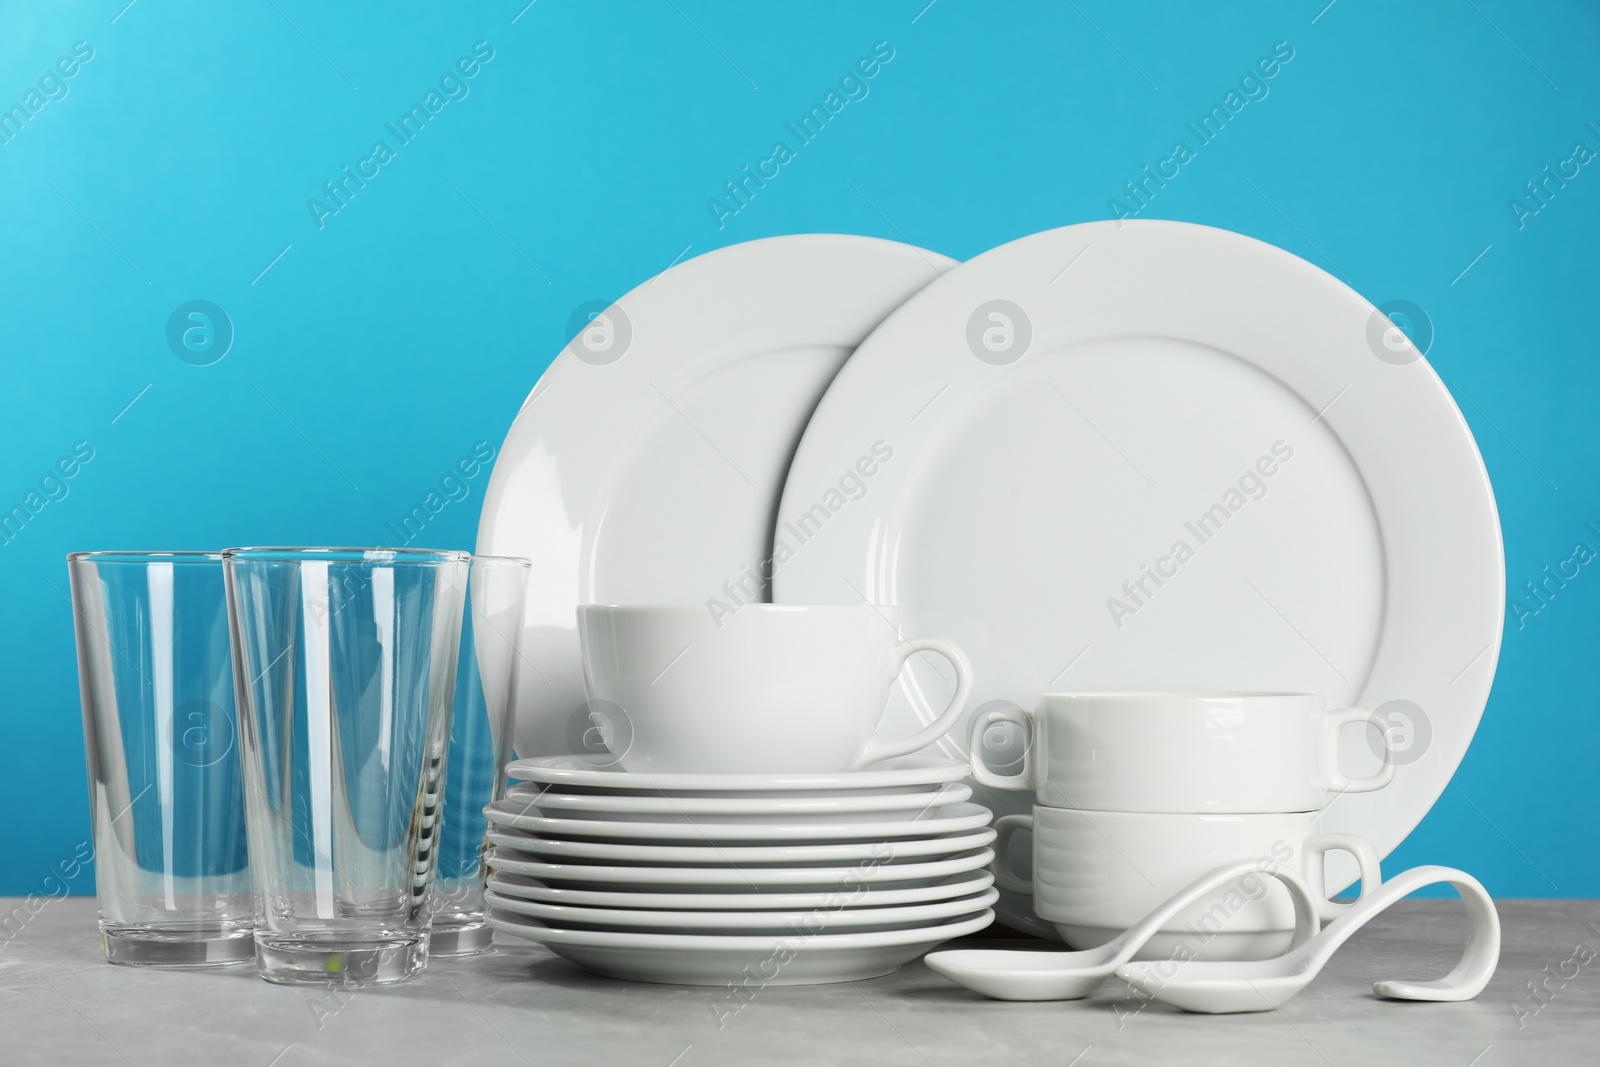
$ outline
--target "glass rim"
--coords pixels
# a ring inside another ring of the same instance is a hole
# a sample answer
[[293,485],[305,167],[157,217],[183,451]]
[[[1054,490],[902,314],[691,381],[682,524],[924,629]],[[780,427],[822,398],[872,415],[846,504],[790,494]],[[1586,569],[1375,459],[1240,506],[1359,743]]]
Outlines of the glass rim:
[[413,548],[392,548],[377,546],[250,546],[229,548],[222,550],[221,557],[225,562],[295,563],[320,560],[338,564],[389,563],[401,562],[422,564],[467,562],[472,558],[470,553],[460,550]]
[[479,564],[493,566],[509,566],[521,568],[531,568],[532,563],[530,559],[523,557],[487,554],[479,554],[473,553],[470,558],[475,565]]
[[135,563],[170,562],[196,563],[201,562],[222,562],[223,550],[94,550],[70,552],[65,556],[69,563],[82,562]]

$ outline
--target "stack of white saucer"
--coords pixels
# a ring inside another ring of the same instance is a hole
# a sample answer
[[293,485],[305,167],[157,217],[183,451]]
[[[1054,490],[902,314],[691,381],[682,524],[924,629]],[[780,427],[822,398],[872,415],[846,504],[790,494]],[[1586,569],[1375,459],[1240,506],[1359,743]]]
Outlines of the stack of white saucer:
[[757,986],[845,981],[886,974],[945,940],[982,929],[992,921],[991,812],[968,801],[967,764],[933,757],[905,757],[855,771],[824,774],[640,774],[595,766],[577,756],[515,761],[508,770],[519,783],[489,808],[488,920],[497,931],[539,942],[595,974],[666,983]]

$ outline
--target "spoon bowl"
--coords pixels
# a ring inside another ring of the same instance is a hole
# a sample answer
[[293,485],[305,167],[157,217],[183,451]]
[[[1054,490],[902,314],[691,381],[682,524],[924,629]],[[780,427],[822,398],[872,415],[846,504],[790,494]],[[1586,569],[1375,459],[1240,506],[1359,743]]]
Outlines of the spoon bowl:
[[1079,951],[981,950],[949,950],[931,953],[924,959],[929,968],[967,988],[994,999],[1016,1001],[1070,1000],[1087,997],[1115,968],[1115,962],[1099,949]]

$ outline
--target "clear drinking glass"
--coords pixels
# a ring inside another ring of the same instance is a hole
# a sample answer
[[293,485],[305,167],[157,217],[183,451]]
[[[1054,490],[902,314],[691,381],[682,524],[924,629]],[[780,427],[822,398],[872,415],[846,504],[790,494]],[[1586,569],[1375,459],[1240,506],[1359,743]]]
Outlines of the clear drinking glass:
[[433,921],[429,955],[467,955],[492,949],[493,932],[484,919],[484,805],[505,795],[505,766],[510,756],[512,696],[519,676],[519,646],[530,561],[520,558],[473,555],[470,567],[468,610],[463,622],[439,848],[439,861],[432,895]]
[[87,552],[68,555],[82,703],[102,948],[111,963],[197,966],[239,962],[253,958],[252,907],[222,556],[215,552]]
[[429,891],[437,855],[436,847],[469,556],[463,552],[410,549],[267,548],[224,551],[231,624],[255,906],[257,971],[270,982],[395,983],[417,975],[426,965],[430,927]]

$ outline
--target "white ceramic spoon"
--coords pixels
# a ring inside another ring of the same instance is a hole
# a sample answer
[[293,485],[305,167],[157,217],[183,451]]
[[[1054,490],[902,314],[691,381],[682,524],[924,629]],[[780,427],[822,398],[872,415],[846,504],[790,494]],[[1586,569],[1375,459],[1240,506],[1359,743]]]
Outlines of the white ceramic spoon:
[[1319,931],[1318,902],[1302,879],[1289,870],[1261,870],[1257,861],[1245,861],[1217,868],[1192,883],[1131,928],[1101,947],[1077,951],[949,950],[933,952],[924,958],[928,967],[967,988],[996,999],[1016,1001],[1068,1000],[1086,997],[1106,978],[1128,961],[1175,916],[1216,889],[1246,875],[1268,875],[1286,884],[1293,902],[1296,923],[1291,945],[1300,947]]
[[1468,941],[1459,964],[1442,979],[1430,981],[1379,981],[1372,987],[1380,996],[1417,1001],[1464,1001],[1479,995],[1497,967],[1500,944],[1500,924],[1491,897],[1477,880],[1458,870],[1437,866],[1422,866],[1402,872],[1348,907],[1342,915],[1309,941],[1274,959],[1251,962],[1140,962],[1121,965],[1116,973],[1141,992],[1188,1011],[1206,1013],[1260,1012],[1277,1008],[1306,986],[1319,972],[1328,959],[1352,934],[1396,901],[1425,886],[1444,882],[1455,886],[1466,908],[1469,922]]

